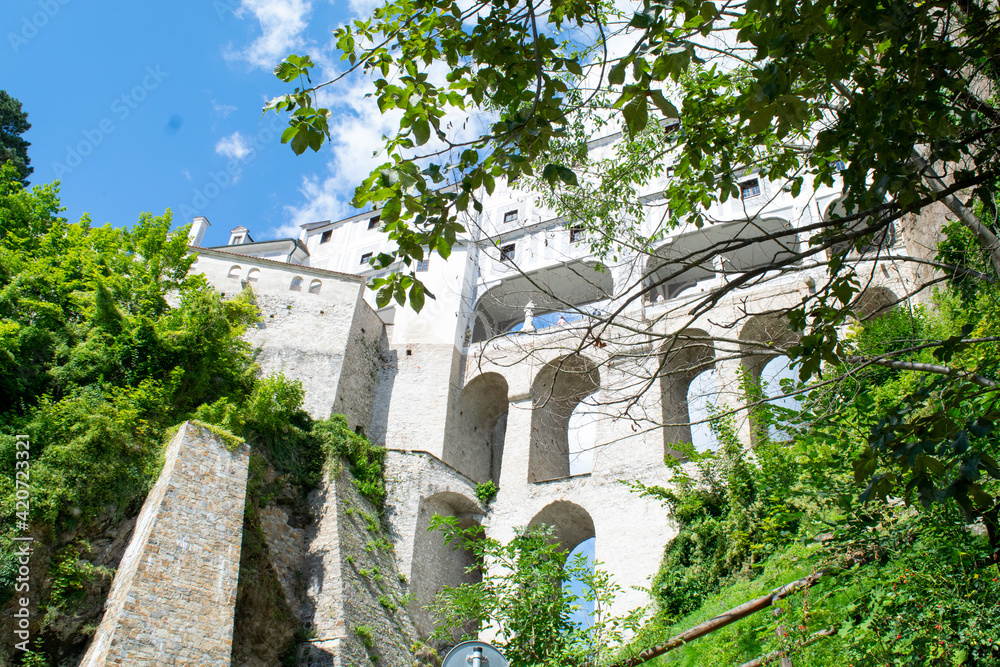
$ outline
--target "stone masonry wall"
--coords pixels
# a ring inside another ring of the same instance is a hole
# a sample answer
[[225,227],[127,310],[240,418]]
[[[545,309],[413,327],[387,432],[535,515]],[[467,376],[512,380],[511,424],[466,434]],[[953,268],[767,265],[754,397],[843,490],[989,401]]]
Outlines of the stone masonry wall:
[[239,569],[249,450],[244,444],[231,452],[219,438],[200,426],[187,422],[182,424],[166,450],[164,468],[143,506],[132,537],[113,582],[102,621],[81,666],[92,667],[107,665],[188,665],[200,667],[229,665],[232,647],[233,619]]
[[316,514],[316,521],[305,530],[288,527],[284,512],[271,510],[262,515],[262,525],[279,580],[300,622],[315,635],[299,653],[299,664],[315,667],[363,667],[377,661],[380,665],[406,667],[412,663],[411,646],[417,636],[406,609],[405,583],[398,573],[392,547],[376,510],[356,489],[351,475],[338,461],[320,489],[313,493],[309,501]]
[[352,429],[360,426],[368,435],[371,426],[376,385],[382,360],[388,352],[388,343],[383,322],[359,294],[343,360],[333,412],[345,414]]
[[281,372],[288,378],[300,380],[306,391],[304,407],[314,419],[326,419],[335,411],[336,395],[355,314],[358,287],[354,286],[354,293],[341,295],[343,299],[327,300],[320,296],[290,292],[281,294],[259,293],[254,296],[261,313],[261,320],[257,327],[249,329],[245,337],[252,346],[259,349],[256,359],[263,375]]

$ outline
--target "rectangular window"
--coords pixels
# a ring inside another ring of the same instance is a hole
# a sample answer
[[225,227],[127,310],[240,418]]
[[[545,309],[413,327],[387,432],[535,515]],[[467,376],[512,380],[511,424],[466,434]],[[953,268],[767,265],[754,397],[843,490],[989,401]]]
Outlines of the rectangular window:
[[373,254],[372,252],[367,252],[369,253],[365,253],[361,256],[360,263],[362,265],[368,264],[369,260],[372,258]]
[[741,196],[742,199],[747,199],[761,195],[759,180],[755,178],[743,182],[740,184]]
[[377,228],[380,222],[380,215],[377,215],[369,219],[367,229],[372,230]]
[[500,247],[500,261],[505,262],[513,261],[515,252],[515,244],[508,244]]
[[321,237],[320,244],[324,244],[329,242],[332,237],[332,230],[328,230],[323,232]]
[[585,231],[583,227],[574,227],[570,229],[570,243],[575,243],[583,240],[583,236]]
[[429,263],[429,259],[425,259],[417,262],[416,267],[416,272],[424,272],[428,271]]
[[518,210],[510,210],[512,211],[507,211],[504,215],[503,221],[505,224],[517,222],[518,218]]

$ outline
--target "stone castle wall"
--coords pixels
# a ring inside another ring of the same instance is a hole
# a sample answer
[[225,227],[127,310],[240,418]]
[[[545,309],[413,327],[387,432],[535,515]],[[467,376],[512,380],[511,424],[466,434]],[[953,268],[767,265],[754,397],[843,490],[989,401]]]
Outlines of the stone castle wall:
[[313,636],[299,650],[298,663],[315,667],[348,667],[376,662],[383,665],[410,665],[410,648],[417,637],[406,608],[405,579],[399,576],[392,547],[377,511],[356,489],[351,474],[337,461],[331,462],[332,472],[309,500],[317,518],[310,526],[295,529],[287,524],[288,515],[278,508],[268,508],[262,512],[262,525],[278,578],[300,622]]
[[203,427],[187,422],[182,424],[166,450],[164,468],[145,502],[108,597],[106,612],[81,666],[125,665],[132,666],[173,664],[203,667],[229,664],[232,647],[233,619],[239,569],[249,450],[243,444],[231,452],[223,441]]

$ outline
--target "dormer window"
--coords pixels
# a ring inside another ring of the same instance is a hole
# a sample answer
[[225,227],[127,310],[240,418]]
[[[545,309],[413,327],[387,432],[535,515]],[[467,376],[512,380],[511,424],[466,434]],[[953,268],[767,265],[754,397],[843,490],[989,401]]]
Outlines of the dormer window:
[[761,191],[759,181],[757,178],[753,178],[740,183],[741,199],[749,199],[760,195]]
[[329,242],[332,238],[332,230],[327,230],[322,233],[320,241],[320,244],[324,244]]
[[518,218],[518,210],[507,211],[504,215],[503,220],[505,224],[513,223],[517,222]]
[[372,230],[377,229],[380,222],[380,214],[370,218],[368,222],[367,230]]
[[238,245],[246,243],[253,243],[253,240],[249,233],[249,230],[245,227],[239,226],[230,231],[230,236],[229,245]]
[[514,260],[515,250],[515,244],[508,244],[500,247],[500,262],[511,262]]
[[570,229],[570,243],[576,243],[582,241],[585,231],[584,227],[574,227]]

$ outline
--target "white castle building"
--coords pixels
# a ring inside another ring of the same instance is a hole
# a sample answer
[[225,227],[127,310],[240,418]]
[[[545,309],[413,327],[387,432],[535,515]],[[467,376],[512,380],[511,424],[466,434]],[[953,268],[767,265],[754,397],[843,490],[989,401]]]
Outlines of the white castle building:
[[[368,260],[389,247],[376,211],[304,225],[298,238],[253,241],[249,221],[239,221],[226,246],[201,248],[208,219],[195,217],[190,244],[198,256],[195,267],[220,291],[231,295],[250,287],[262,312],[261,324],[249,334],[264,372],[279,371],[304,383],[307,409],[316,419],[344,413],[353,427],[387,448],[388,510],[398,564],[416,597],[409,610],[419,632],[429,633],[434,624],[422,608],[444,584],[457,584],[466,577],[467,556],[444,546],[439,535],[426,531],[432,514],[456,515],[485,527],[488,535],[506,542],[518,526],[549,523],[568,550],[594,537],[596,557],[622,588],[619,610],[645,605],[649,597],[638,588],[647,586],[675,529],[660,502],[634,494],[622,481],[664,485],[670,482],[665,457],[676,455],[672,444],[704,438],[703,402],[739,410],[746,406],[737,381],[742,370],[757,378],[782,374],[783,362],[764,370],[782,344],[796,340],[779,315],[829,279],[823,262],[806,261],[767,271],[807,243],[814,232],[795,232],[829,217],[838,203],[839,189],[806,185],[798,198],[747,169],[739,179],[741,196],[706,211],[718,224],[672,230],[651,254],[621,251],[613,263],[592,255],[586,234],[540,204],[535,193],[499,185],[480,213],[462,220],[466,228],[447,261],[434,254],[415,269],[433,295],[420,313],[393,304],[378,310],[366,282],[377,275]],[[867,317],[919,291],[922,275],[902,257],[926,257],[934,251],[904,227],[857,261],[863,289],[853,309]],[[650,185],[642,231],[651,236],[664,216],[656,196],[663,183]],[[717,288],[755,268],[757,275],[708,305],[702,299]],[[484,507],[475,496],[476,485],[490,480],[500,488],[494,501]],[[698,253],[728,241],[728,249],[703,262]],[[740,431],[750,445],[754,428],[740,411]],[[592,144],[592,151],[610,151],[615,137]]]

